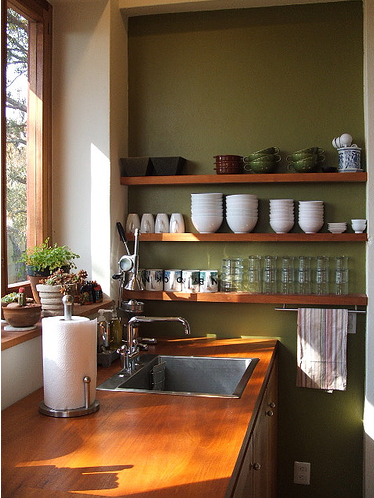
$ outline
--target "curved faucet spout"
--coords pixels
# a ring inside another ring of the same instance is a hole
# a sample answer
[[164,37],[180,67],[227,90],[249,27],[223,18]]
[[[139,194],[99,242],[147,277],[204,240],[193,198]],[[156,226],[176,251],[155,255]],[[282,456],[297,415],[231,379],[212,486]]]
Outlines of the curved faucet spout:
[[138,348],[138,339],[137,335],[138,331],[136,324],[140,323],[163,322],[179,322],[183,324],[185,334],[190,335],[190,326],[188,322],[185,318],[181,317],[175,317],[167,316],[169,317],[147,316],[134,316],[128,321],[127,328],[127,342],[128,350],[130,355],[134,353]]

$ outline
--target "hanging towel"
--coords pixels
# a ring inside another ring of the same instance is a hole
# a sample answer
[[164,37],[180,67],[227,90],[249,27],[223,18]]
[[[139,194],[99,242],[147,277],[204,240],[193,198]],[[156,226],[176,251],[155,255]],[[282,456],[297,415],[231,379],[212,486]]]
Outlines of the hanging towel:
[[348,320],[348,309],[332,309],[298,308],[297,337],[297,387],[302,387],[329,390],[346,390],[346,379],[347,375],[346,356]]

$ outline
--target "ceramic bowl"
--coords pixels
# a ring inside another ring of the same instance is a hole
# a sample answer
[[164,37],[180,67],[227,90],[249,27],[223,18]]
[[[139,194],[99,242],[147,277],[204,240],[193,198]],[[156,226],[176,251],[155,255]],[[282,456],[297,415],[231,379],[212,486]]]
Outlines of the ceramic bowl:
[[198,215],[194,214],[191,218],[194,226],[198,232],[203,233],[212,233],[216,232],[221,225],[223,221],[223,215],[209,216],[202,215]]
[[252,231],[257,224],[258,218],[256,217],[237,216],[231,215],[227,215],[226,220],[229,227],[234,233],[247,233]]
[[273,230],[277,233],[286,233],[290,231],[294,225],[294,220],[275,220],[271,219],[270,221],[270,225]]

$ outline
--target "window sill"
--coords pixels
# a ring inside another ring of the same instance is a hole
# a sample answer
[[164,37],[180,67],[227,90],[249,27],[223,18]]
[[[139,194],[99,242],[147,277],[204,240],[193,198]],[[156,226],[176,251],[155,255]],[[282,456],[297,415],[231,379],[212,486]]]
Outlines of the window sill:
[[[7,322],[2,321],[1,326],[1,351],[8,349],[22,343],[30,340],[41,335],[41,322],[38,323],[33,330],[24,331],[18,332],[13,332],[5,331],[4,328]],[[74,310],[75,315],[88,317],[94,314],[96,314],[99,309],[112,307],[113,301],[106,297],[103,302],[95,304],[78,306],[75,307]]]

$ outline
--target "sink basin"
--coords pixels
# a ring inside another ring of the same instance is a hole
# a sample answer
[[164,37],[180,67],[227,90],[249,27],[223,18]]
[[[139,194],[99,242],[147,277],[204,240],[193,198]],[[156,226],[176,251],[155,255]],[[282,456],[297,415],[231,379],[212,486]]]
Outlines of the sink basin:
[[143,363],[135,373],[129,374],[122,370],[96,388],[102,390],[132,392],[140,392],[192,396],[241,398],[240,397],[259,359],[257,358],[211,357],[190,356],[154,355],[146,355],[141,358]]

